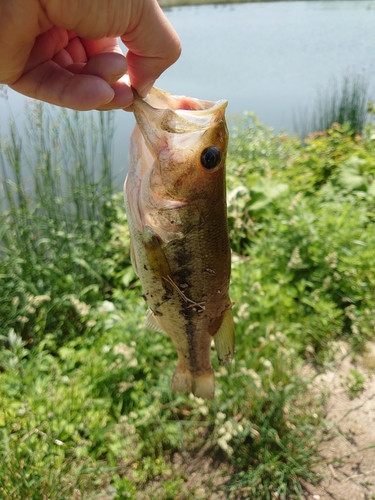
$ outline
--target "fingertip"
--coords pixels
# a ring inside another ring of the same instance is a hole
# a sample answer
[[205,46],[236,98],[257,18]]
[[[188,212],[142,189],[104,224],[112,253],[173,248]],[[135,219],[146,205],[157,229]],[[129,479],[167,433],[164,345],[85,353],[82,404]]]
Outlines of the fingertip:
[[114,96],[112,100],[99,106],[97,109],[101,110],[120,109],[125,109],[131,107],[134,99],[133,93],[129,86],[127,85],[125,81],[121,80],[112,85],[112,89],[114,92]]
[[[91,57],[80,71],[81,74],[92,75],[97,76],[101,78],[111,85],[113,84],[126,74],[128,67],[127,60],[122,54],[105,52]],[[69,66],[67,69],[72,70]]]
[[155,82],[156,81],[153,81],[145,85],[140,88],[135,88],[139,95],[143,98],[147,97],[147,96],[149,93]]
[[115,90],[105,81],[101,78],[94,75],[74,74],[58,66],[53,61],[39,66],[22,77],[17,82],[11,86],[14,90],[30,97],[56,105],[81,111],[91,110],[109,104],[115,97]]
[[106,85],[106,87],[102,89],[98,89],[97,94],[97,98],[100,102],[99,106],[104,105],[109,103],[112,102],[115,97],[115,93],[114,89],[109,86]]
[[70,82],[61,95],[61,101],[60,105],[78,110],[91,110],[106,106],[114,100],[115,96],[115,90],[106,82],[99,77],[88,75],[74,75]]

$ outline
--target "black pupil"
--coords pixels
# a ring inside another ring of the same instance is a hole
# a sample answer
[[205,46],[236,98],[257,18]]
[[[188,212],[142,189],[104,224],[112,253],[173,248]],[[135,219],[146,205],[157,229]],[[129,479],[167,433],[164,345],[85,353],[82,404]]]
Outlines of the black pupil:
[[216,147],[211,147],[207,148],[202,152],[201,156],[201,160],[202,166],[206,169],[210,169],[208,170],[215,168],[221,161],[221,155],[220,150]]

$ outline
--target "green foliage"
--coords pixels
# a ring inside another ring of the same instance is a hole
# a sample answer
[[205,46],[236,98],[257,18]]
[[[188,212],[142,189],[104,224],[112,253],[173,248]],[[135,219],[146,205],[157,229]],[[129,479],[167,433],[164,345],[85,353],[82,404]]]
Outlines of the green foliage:
[[[54,332],[55,338],[61,340],[84,333],[90,303],[110,297],[112,288],[111,281],[118,278],[114,271],[117,266],[127,269],[129,262],[129,244],[123,246],[121,254],[113,255],[114,240],[120,238],[113,228],[125,219],[118,209],[118,203],[111,199],[112,190],[110,158],[113,127],[113,117],[109,114],[102,114],[96,123],[94,117],[63,110],[55,117],[40,103],[29,111],[26,144],[22,142],[14,125],[10,129],[10,138],[1,140],[0,162],[5,180],[3,186],[3,210],[0,216],[0,285],[3,292],[0,301],[0,313],[3,320],[0,325],[0,334],[6,335],[11,328],[31,342],[41,339],[46,333]],[[33,190],[28,189],[31,175]],[[27,165],[29,172],[23,171],[23,165]]]
[[[147,489],[149,482],[166,479],[166,485],[153,498],[170,498],[178,494],[187,499],[192,492],[184,488],[184,470],[176,469],[167,457],[187,446],[203,446],[205,440],[210,443],[211,453],[223,454],[222,461],[228,465],[233,461],[236,472],[228,486],[230,490],[240,486],[245,491],[274,491],[270,487],[275,467],[283,467],[281,482],[274,483],[275,490],[282,487],[289,492],[298,487],[298,478],[311,476],[307,464],[311,464],[311,457],[298,462],[298,471],[290,457],[309,455],[304,448],[300,449],[302,432],[307,445],[315,425],[314,418],[304,414],[304,404],[299,398],[301,387],[292,372],[294,352],[287,348],[287,339],[279,332],[266,334],[268,338],[240,337],[236,366],[217,371],[217,396],[215,401],[207,403],[191,396],[171,396],[170,381],[176,357],[171,345],[161,334],[153,334],[153,342],[138,320],[144,311],[143,302],[133,290],[125,294],[126,304],[124,312],[104,303],[96,312],[97,330],[67,342],[58,349],[52,334],[28,352],[19,337],[8,341],[9,350],[1,351],[14,358],[11,363],[1,359],[0,389],[3,460],[0,469],[4,481],[2,486],[7,498],[38,498],[38,493],[53,498],[70,498],[78,492],[84,498],[94,498],[94,492],[102,491],[111,483],[118,498],[138,498],[137,493]],[[253,344],[257,353],[252,360],[244,355]],[[240,332],[244,330],[246,315],[237,318]],[[278,351],[283,358],[275,359]]]
[[364,389],[364,384],[366,380],[366,376],[362,373],[355,369],[351,369],[349,373],[349,375],[346,381],[346,384],[348,392],[351,398],[354,398],[360,395],[361,391],[362,393]]
[[[251,151],[249,162],[243,164],[242,150],[238,161],[237,149],[233,150],[229,170],[230,183],[234,185],[228,196],[229,201],[236,200],[229,208],[229,222],[233,249],[249,258],[245,271],[251,293],[249,293],[250,312],[253,322],[264,328],[262,321],[274,321],[277,327],[296,340],[302,352],[326,356],[329,340],[344,335],[357,347],[373,336],[374,328],[372,317],[374,309],[374,272],[375,264],[372,249],[375,242],[374,220],[374,168],[375,146],[373,129],[369,128],[363,138],[352,138],[349,128],[337,126],[323,134],[317,134],[309,139],[304,147],[295,139],[275,135],[253,122],[251,115],[249,125],[235,131],[234,148],[239,143],[246,144],[248,128],[252,130],[251,147],[258,152],[256,157]],[[262,144],[268,133],[268,143],[274,145],[272,155]],[[252,231],[240,231],[244,220]],[[259,195],[259,186],[264,189]]]
[[[26,499],[190,499],[207,500],[217,493],[217,498],[266,500],[302,498],[301,480],[316,480],[313,472],[318,456],[321,402],[310,396],[309,380],[300,375],[306,359],[320,364],[330,357],[330,340],[345,337],[359,350],[374,334],[375,260],[372,249],[375,243],[374,129],[367,128],[363,137],[354,137],[348,126],[337,126],[309,137],[303,145],[297,138],[274,134],[248,113],[233,126],[228,164],[228,219],[233,251],[231,297],[235,301],[236,355],[233,365],[219,368],[213,351],[217,395],[211,403],[188,395],[172,395],[169,385],[177,358],[171,342],[164,334],[147,331],[143,326],[145,307],[138,281],[130,264],[129,237],[121,194],[113,196],[108,173],[111,127],[102,122],[97,125],[101,139],[90,142],[95,123],[89,121],[90,135],[79,115],[63,115],[58,124],[37,107],[31,143],[39,148],[25,148],[13,129],[9,143],[2,142],[2,167],[12,171],[4,185],[4,206],[1,216],[0,307],[0,496],[10,500]],[[31,162],[36,196],[26,190],[22,168],[26,156]],[[211,474],[204,475],[206,459],[211,456],[222,466],[219,488]],[[361,390],[364,382],[356,371],[346,383],[354,398]],[[195,472],[203,479],[193,482],[186,453],[203,457]],[[96,177],[88,165],[95,165],[96,157],[105,170]]]

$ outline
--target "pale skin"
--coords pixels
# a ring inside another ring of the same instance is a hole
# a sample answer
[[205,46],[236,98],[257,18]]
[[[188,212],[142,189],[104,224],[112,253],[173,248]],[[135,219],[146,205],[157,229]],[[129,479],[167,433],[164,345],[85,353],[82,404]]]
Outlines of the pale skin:
[[[5,84],[21,94],[53,104],[78,110],[106,110],[130,107],[133,101],[132,85],[140,95],[145,96],[160,74],[177,60],[181,50],[178,36],[158,5],[157,0],[0,0],[0,83]],[[128,50],[125,57],[122,52],[117,37],[121,37]]]

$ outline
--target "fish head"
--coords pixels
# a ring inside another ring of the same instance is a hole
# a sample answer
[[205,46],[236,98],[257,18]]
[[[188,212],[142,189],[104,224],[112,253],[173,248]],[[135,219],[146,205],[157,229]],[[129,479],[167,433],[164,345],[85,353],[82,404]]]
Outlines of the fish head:
[[133,105],[134,114],[143,139],[150,155],[147,168],[152,170],[149,174],[149,188],[152,192],[153,199],[165,203],[181,205],[223,197],[225,190],[225,163],[228,140],[228,132],[224,116],[227,101],[223,100],[216,102],[200,100],[183,96],[176,96],[157,89],[153,88],[146,100],[141,98],[136,93]]

